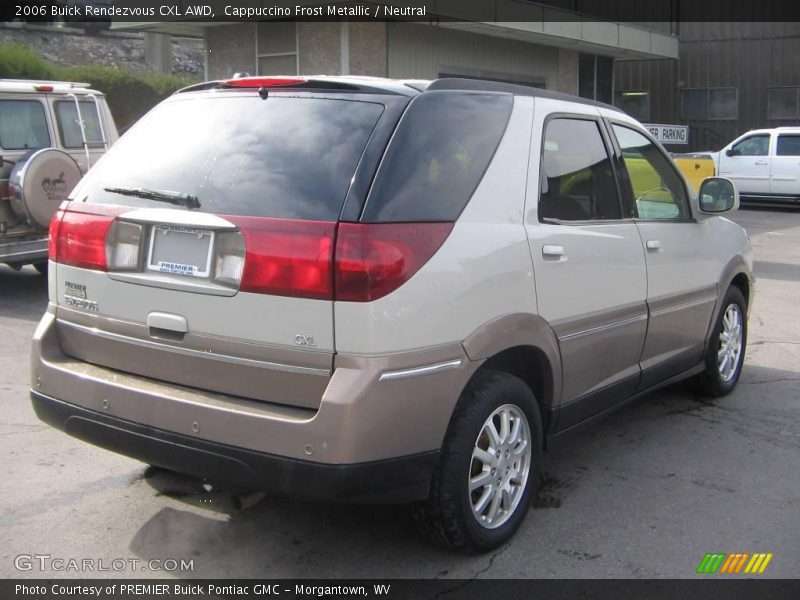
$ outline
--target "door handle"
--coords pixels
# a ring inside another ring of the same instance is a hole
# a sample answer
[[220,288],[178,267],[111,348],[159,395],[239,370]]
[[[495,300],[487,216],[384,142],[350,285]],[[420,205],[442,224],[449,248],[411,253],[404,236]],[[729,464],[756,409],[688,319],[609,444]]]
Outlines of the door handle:
[[559,258],[564,256],[565,252],[564,247],[559,245],[544,245],[542,248],[542,255],[547,258],[548,257]]
[[760,161],[755,161],[755,165],[763,166],[768,164],[768,162],[763,160],[758,160]]
[[646,246],[648,250],[658,250],[662,249],[662,245],[660,241],[658,240],[649,240],[646,242]]

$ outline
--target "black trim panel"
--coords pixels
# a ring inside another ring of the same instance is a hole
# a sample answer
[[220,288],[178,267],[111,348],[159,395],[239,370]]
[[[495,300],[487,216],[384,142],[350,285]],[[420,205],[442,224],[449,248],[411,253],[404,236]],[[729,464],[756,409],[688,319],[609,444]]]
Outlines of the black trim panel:
[[199,439],[127,421],[89,410],[31,391],[31,399],[35,412],[42,421],[79,439],[147,463],[183,473],[298,497],[344,502],[399,503],[425,499],[429,493],[431,478],[439,456],[437,451],[372,462],[342,465],[323,464],[267,454]]

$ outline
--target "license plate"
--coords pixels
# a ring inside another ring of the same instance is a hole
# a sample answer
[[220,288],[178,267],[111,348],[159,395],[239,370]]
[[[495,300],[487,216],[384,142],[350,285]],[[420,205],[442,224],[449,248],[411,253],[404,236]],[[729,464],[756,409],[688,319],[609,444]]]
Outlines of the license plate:
[[166,225],[157,225],[152,228],[147,265],[148,270],[193,277],[208,277],[210,273],[214,235],[213,231]]

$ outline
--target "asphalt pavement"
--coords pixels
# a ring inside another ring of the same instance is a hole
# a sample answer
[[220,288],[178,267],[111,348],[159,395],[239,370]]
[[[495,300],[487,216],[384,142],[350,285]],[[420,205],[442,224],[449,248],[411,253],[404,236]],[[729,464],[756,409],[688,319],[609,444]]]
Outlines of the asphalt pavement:
[[[739,386],[732,395],[714,402],[695,397],[685,385],[661,390],[623,408],[594,427],[576,435],[547,453],[542,489],[519,533],[510,544],[489,555],[465,557],[432,547],[418,536],[406,507],[347,506],[302,502],[269,496],[249,507],[238,506],[253,499],[238,490],[203,487],[203,482],[161,471],[147,470],[141,463],[80,442],[38,422],[28,400],[30,338],[47,302],[46,280],[29,267],[17,272],[0,266],[0,485],[0,577],[161,577],[502,578],[692,578],[706,552],[762,552],[774,555],[763,577],[793,578],[800,576],[800,213],[794,210],[741,210],[733,218],[747,228],[755,248],[757,289],[751,318],[746,362]],[[88,558],[96,571],[72,570]]]

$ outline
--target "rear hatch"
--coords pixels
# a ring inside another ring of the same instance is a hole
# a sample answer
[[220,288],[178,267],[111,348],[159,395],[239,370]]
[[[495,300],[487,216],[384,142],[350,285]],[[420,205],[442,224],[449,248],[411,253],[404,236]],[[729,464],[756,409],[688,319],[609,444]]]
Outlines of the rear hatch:
[[50,292],[57,305],[57,331],[65,354],[98,365],[167,382],[252,399],[315,409],[331,376],[334,348],[333,313],[333,253],[338,222],[348,210],[357,217],[376,164],[407,98],[399,95],[294,89],[268,89],[265,82],[252,89],[222,89],[177,94],[155,108],[118,141],[78,185],[51,225],[51,259],[56,261],[55,289]]

